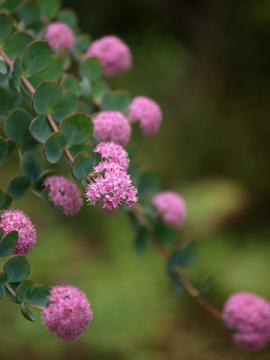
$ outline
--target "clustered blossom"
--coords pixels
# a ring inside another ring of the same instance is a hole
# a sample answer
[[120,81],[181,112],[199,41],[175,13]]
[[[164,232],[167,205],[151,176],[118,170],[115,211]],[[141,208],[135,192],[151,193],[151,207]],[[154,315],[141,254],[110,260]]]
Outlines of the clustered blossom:
[[186,215],[186,204],[183,198],[176,193],[168,191],[164,191],[155,195],[152,202],[157,211],[161,214],[163,220],[167,223],[173,226],[177,227],[181,226],[185,219]]
[[94,178],[88,185],[86,193],[87,198],[90,204],[94,205],[99,201],[103,201],[103,208],[109,210],[113,210],[119,207],[123,203],[130,207],[136,203],[137,199],[137,190],[133,184],[131,179],[127,172],[127,169],[129,160],[126,152],[120,145],[113,143],[102,143],[96,146],[95,152],[100,153],[102,160],[94,169]]
[[63,340],[69,342],[73,341],[85,331],[93,317],[92,307],[84,293],[77,288],[69,285],[59,285],[52,288],[48,300],[48,305],[43,310],[42,316],[45,324],[51,332]]
[[131,101],[129,108],[129,115],[130,119],[134,122],[138,121],[140,126],[143,130],[146,135],[153,135],[157,132],[160,127],[161,122],[162,118],[162,114],[161,110],[159,106],[156,102],[149,98],[144,96],[137,96]]
[[228,327],[235,330],[234,340],[237,345],[247,351],[254,351],[262,349],[270,339],[270,306],[269,302],[262,298],[251,293],[245,292],[241,292],[231,295],[225,304],[223,312],[223,317]]
[[94,136],[100,141],[106,142],[113,141],[121,145],[125,145],[129,142],[131,134],[131,127],[127,119],[121,112],[115,111],[103,111],[98,114],[93,120],[94,130]]
[[94,57],[98,58],[101,64],[103,72],[106,76],[113,76],[121,73],[127,70],[131,67],[132,63],[132,58],[130,50],[128,46],[119,38],[115,36],[109,35],[111,36],[105,36],[91,43],[91,44],[86,53],[85,57]]
[[83,201],[79,190],[76,184],[70,180],[62,176],[57,176],[53,175],[55,176],[50,176],[45,179],[44,184],[45,187],[48,191],[49,198],[56,207],[62,209],[65,215],[74,215],[79,212],[80,208],[82,207]]
[[117,164],[121,170],[127,170],[129,164],[129,160],[128,155],[125,149],[121,146],[120,145],[113,142],[109,142],[111,143],[101,143],[97,145],[94,151],[95,152],[101,154],[101,156],[102,162],[95,167],[95,171],[97,172],[101,172],[109,168],[111,163]]
[[35,228],[30,219],[26,214],[19,210],[6,210],[1,214],[0,221],[0,229],[3,233],[5,235],[13,231],[18,231],[18,240],[14,249],[13,252],[14,255],[19,255],[23,256],[27,254],[36,244],[37,240],[36,232]]
[[46,38],[48,42],[50,47],[54,50],[58,49],[59,48],[65,48],[71,50],[73,49],[74,45],[74,36],[72,30],[65,24],[61,22],[56,22],[52,23],[48,26],[46,34]]

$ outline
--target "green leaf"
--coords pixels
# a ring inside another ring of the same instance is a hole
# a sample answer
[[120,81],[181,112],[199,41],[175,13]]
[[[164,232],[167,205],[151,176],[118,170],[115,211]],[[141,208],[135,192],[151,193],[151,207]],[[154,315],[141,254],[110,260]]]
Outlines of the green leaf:
[[13,257],[6,262],[4,266],[4,272],[6,273],[8,282],[11,283],[15,283],[20,282],[28,277],[28,276],[30,272],[30,266],[26,258],[27,257],[19,256],[15,256],[17,257]]
[[62,132],[58,132],[51,135],[46,142],[44,146],[44,150],[46,158],[47,158],[48,162],[53,163],[55,163],[59,161],[66,145],[66,140],[65,136]]
[[79,82],[75,76],[71,75],[67,76],[63,83],[63,87],[66,89],[68,89],[72,92],[77,96],[81,95],[80,94],[80,87]]
[[141,175],[139,180],[138,189],[138,196],[141,200],[142,202],[147,203],[151,202],[152,198],[156,193],[160,191],[160,184],[159,180],[157,176],[154,172],[150,171],[148,171]]
[[155,224],[154,231],[155,236],[159,241],[162,245],[166,245],[173,241],[174,237],[175,237],[176,233],[175,229],[172,228],[159,219]]
[[8,37],[11,33],[13,28],[12,19],[8,14],[2,13],[0,15],[0,43],[2,43],[5,39],[9,38]]
[[27,303],[22,303],[21,306],[21,312],[24,317],[28,320],[31,321],[35,321],[35,316],[31,309],[30,309],[29,305],[25,304]]
[[0,272],[0,286],[3,286],[7,281],[7,277],[6,273],[2,272],[1,274]]
[[24,194],[29,188],[31,184],[31,183],[30,179],[26,176],[17,176],[10,181],[7,191],[10,196],[14,199],[16,199],[24,195]]
[[105,95],[110,90],[108,85],[103,81],[93,81],[91,85],[92,85],[92,94],[93,98],[96,103],[101,104]]
[[12,12],[15,11],[21,2],[21,0],[6,0],[4,5],[5,9],[6,9]]
[[4,131],[6,136],[7,136],[16,143],[19,144],[23,143],[24,140],[28,133],[28,129],[31,121],[31,117],[24,110],[20,109],[15,109],[8,117],[4,123]]
[[30,297],[34,289],[34,284],[32,280],[26,279],[27,280],[23,280],[17,288],[16,291],[17,300],[21,303],[25,301],[27,301],[28,297]]
[[0,166],[4,163],[8,156],[8,144],[6,140],[4,138],[0,137]]
[[79,153],[75,159],[72,166],[72,173],[73,175],[77,180],[81,180],[85,178],[88,173],[92,170],[94,163],[94,158],[90,152],[85,151],[80,153]]
[[138,254],[142,254],[145,250],[147,243],[147,235],[148,237],[147,229],[144,227],[139,226],[141,227],[137,230],[135,238],[135,247],[137,251]]
[[28,74],[34,74],[42,71],[46,69],[51,63],[52,59],[51,60],[52,53],[46,41],[33,41],[27,46],[25,51],[23,55],[23,61],[25,72]]
[[29,77],[30,82],[32,83],[35,88],[37,88],[42,82],[47,81],[58,81],[60,78],[62,74],[63,66],[63,60],[59,58],[54,58],[49,66],[44,70],[43,71],[33,75]]
[[99,80],[101,78],[102,72],[101,66],[99,61],[97,58],[93,57],[86,59],[79,69],[80,76],[82,79],[85,78],[85,77],[91,81]]
[[60,101],[62,94],[61,89],[56,83],[49,81],[45,81],[38,87],[33,97],[33,106],[36,112],[41,115],[51,113],[56,108]]
[[29,43],[33,41],[33,37],[28,33],[27,32],[17,31],[5,42],[4,46],[4,50],[7,55],[12,59],[17,56],[21,55],[22,53]]
[[[16,290],[19,284],[18,282],[13,282],[15,283],[6,283],[5,290],[7,298],[11,301],[17,304],[19,304],[19,301],[17,299],[16,294],[15,295],[12,293],[16,292]],[[8,284],[8,288],[7,286]]]
[[0,115],[6,114],[7,113],[13,109],[16,104],[16,100],[17,95],[9,88],[5,87],[7,88],[0,87],[0,99],[1,97],[0,106]]
[[9,194],[0,190],[0,209],[3,210],[8,209],[12,202],[12,199]]
[[41,14],[44,16],[49,18],[50,19],[54,17],[57,13],[59,11],[60,5],[60,1],[58,0],[48,0],[44,1],[40,1],[39,4],[41,10]]
[[188,267],[194,264],[196,257],[196,249],[194,244],[189,244],[184,248],[173,253],[170,257],[168,261],[167,268],[168,272],[172,271],[176,266],[185,267],[183,268]]
[[49,294],[50,294],[50,289],[46,287],[40,286],[39,287],[35,287],[30,296],[28,296],[27,300],[30,304],[42,307],[45,307],[47,303]]
[[77,99],[75,95],[70,91],[66,90],[67,91],[64,91],[59,103],[55,109],[52,115],[55,121],[59,122],[61,121],[69,114],[76,112],[78,109]]
[[41,191],[44,190],[44,181],[46,178],[47,177],[55,174],[53,170],[49,169],[47,169],[41,173],[39,178],[34,185],[34,189],[39,192],[43,192]]
[[41,169],[39,162],[36,156],[30,151],[24,153],[20,163],[20,168],[23,174],[29,178],[34,182],[39,178]]
[[21,77],[23,69],[22,60],[20,57],[16,57],[13,63],[12,68],[11,82],[11,86],[18,92],[20,91],[21,85]]
[[115,91],[105,94],[105,95],[102,102],[102,110],[118,110],[116,111],[126,112],[128,109],[129,104],[131,100],[131,98],[128,92],[124,91]]
[[53,132],[50,126],[46,116],[40,115],[33,119],[33,120],[30,125],[30,127],[29,129],[32,135],[35,139],[41,143],[45,143],[46,142],[48,138]]
[[13,231],[9,233],[0,240],[0,257],[4,257],[7,256],[12,255],[14,249],[18,240],[18,235],[17,231]]
[[69,9],[63,9],[59,15],[58,19],[59,21],[64,23],[68,25],[72,28],[76,28],[76,27],[78,23],[78,18],[75,12]]
[[39,22],[40,18],[40,13],[38,5],[35,1],[31,0],[27,0],[29,1],[23,3],[19,10],[19,14],[20,20],[24,23],[25,27],[30,27],[35,25]]
[[175,272],[170,272],[169,275],[171,282],[174,288],[178,294],[184,293],[185,289],[181,283],[180,279],[177,276]]
[[92,136],[92,123],[91,118],[87,115],[83,113],[75,113],[70,115],[64,119],[61,125],[61,129],[65,135],[67,140],[68,144],[73,145],[84,143],[86,141]]
[[0,59],[0,76],[5,75],[8,73],[8,69],[7,65],[4,60],[2,60],[1,56]]

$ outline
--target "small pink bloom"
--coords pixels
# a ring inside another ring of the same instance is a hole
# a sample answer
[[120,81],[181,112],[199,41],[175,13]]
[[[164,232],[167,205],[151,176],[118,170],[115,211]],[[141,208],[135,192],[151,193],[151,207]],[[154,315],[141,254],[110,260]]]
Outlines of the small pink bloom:
[[118,165],[114,163],[110,163],[110,167],[105,171],[94,179],[93,182],[89,183],[87,188],[86,195],[88,200],[91,205],[95,205],[99,201],[103,201],[103,208],[109,210],[113,210],[117,208],[122,204],[126,204],[127,206],[132,207],[136,203],[137,199],[137,190],[132,183],[129,175],[124,171],[120,169]]
[[235,330],[234,340],[238,346],[248,351],[257,351],[264,347],[270,339],[270,306],[269,302],[262,298],[251,293],[245,292],[239,292],[230,296],[224,306],[223,317],[225,322],[228,327]]
[[62,209],[65,215],[74,215],[79,212],[79,211],[82,206],[83,202],[79,189],[75,183],[68,179],[64,177],[60,176],[50,176],[45,179],[44,184],[45,188],[48,190],[48,194],[50,199],[56,207]]
[[58,49],[59,48],[65,48],[71,50],[73,49],[74,45],[74,36],[72,30],[66,24],[59,22],[55,22],[50,24],[49,23],[46,34],[46,38],[48,42],[50,47],[54,50]]
[[120,145],[113,142],[109,142],[111,143],[101,143],[97,145],[94,151],[94,152],[102,154],[101,155],[102,162],[96,167],[95,171],[97,172],[101,172],[105,170],[110,167],[110,163],[114,163],[118,165],[122,170],[127,170],[129,164],[129,160],[128,155],[125,149]]
[[89,48],[86,53],[86,57],[97,57],[102,65],[103,73],[107,76],[111,76],[119,74],[127,70],[131,67],[132,61],[131,53],[129,47],[119,38],[115,36],[105,36],[93,42],[92,42]]
[[113,141],[121,145],[125,145],[129,142],[131,134],[131,127],[128,121],[124,115],[120,112],[116,111],[104,111],[97,114],[93,121],[94,129],[94,135],[99,141],[106,142]]
[[161,215],[164,221],[169,224],[177,227],[181,226],[185,219],[186,215],[186,204],[183,198],[176,193],[168,191],[166,191],[157,194],[153,199],[153,204],[156,209]]
[[30,250],[35,246],[37,241],[36,238],[36,230],[29,217],[20,210],[6,210],[1,214],[0,221],[0,229],[3,233],[5,235],[13,231],[18,231],[18,240],[13,252],[14,255],[21,255],[23,256],[29,253]]
[[160,127],[162,116],[161,110],[159,106],[156,102],[151,99],[144,96],[137,96],[131,101],[129,108],[129,114],[130,118],[133,122],[138,121],[140,126],[143,130],[146,135],[153,135],[157,132]]
[[48,305],[43,310],[42,316],[44,323],[50,331],[63,340],[69,342],[73,341],[81,335],[87,328],[93,317],[92,307],[84,293],[77,288],[69,285],[59,285],[52,288],[48,300]]

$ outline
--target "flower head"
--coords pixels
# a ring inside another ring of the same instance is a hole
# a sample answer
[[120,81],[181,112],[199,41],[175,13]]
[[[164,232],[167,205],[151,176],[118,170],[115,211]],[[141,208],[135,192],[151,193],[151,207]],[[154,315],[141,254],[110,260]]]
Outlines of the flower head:
[[223,312],[223,317],[228,327],[235,330],[234,340],[238,346],[248,351],[255,351],[261,349],[270,339],[270,306],[269,302],[262,298],[251,293],[245,292],[241,292],[231,295],[225,304]]
[[84,293],[77,288],[69,285],[59,285],[52,288],[48,300],[48,305],[43,310],[42,317],[45,324],[51,332],[52,332],[57,336],[62,339],[69,342],[74,340],[84,332],[92,319],[93,315],[91,305]]
[[48,194],[50,199],[57,208],[61,208],[65,215],[75,215],[79,211],[82,206],[83,201],[79,190],[76,184],[70,180],[61,176],[57,176],[53,175],[55,176],[50,176],[45,179],[44,184],[45,188],[48,190]]
[[55,50],[55,49],[60,48],[65,48],[70,50],[73,49],[74,45],[74,36],[72,31],[69,27],[69,26],[64,23],[60,22],[56,22],[52,23],[48,26],[46,34],[46,38],[48,42],[50,47]]
[[91,43],[89,48],[86,53],[86,57],[97,57],[102,65],[103,73],[107,76],[111,76],[119,74],[127,70],[131,67],[132,61],[131,53],[129,48],[120,38],[110,35],[112,36],[105,36]]
[[186,216],[186,205],[184,199],[176,193],[168,191],[166,191],[157,194],[153,199],[153,204],[156,209],[161,215],[165,222],[178,228],[184,221]]
[[110,167],[100,175],[95,178],[92,182],[88,184],[86,195],[88,200],[91,205],[95,205],[99,201],[103,201],[103,208],[109,210],[114,210],[122,204],[126,204],[130,207],[136,203],[137,199],[137,190],[132,183],[129,175],[124,171],[120,169],[118,165],[114,163],[110,163]]
[[128,143],[130,139],[131,133],[131,127],[128,121],[124,115],[120,112],[116,111],[103,111],[98,114],[93,120],[94,130],[94,136],[100,141],[106,142],[109,141],[113,141],[122,145],[124,145]]
[[144,96],[137,96],[131,101],[129,108],[129,116],[133,122],[138,121],[140,126],[143,130],[146,135],[154,135],[158,130],[161,124],[162,116],[161,110],[159,106],[156,102],[149,98]]
[[13,252],[14,255],[20,255],[24,256],[35,246],[37,241],[36,238],[36,230],[29,217],[20,210],[4,210],[0,217],[0,230],[3,232],[4,236],[13,231],[18,231],[18,240],[14,249]]
[[118,165],[120,169],[125,170],[127,170],[129,164],[129,160],[128,155],[125,149],[120,145],[113,142],[108,142],[110,143],[101,143],[97,145],[94,151],[95,152],[101,154],[101,156],[102,162],[98,165],[96,166],[95,170],[96,172],[100,172],[105,170],[110,167],[110,163],[113,163]]

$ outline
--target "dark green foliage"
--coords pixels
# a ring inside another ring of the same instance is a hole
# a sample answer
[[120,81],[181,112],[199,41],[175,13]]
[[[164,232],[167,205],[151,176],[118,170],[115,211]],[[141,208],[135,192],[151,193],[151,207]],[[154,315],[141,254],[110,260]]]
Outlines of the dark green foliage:
[[2,236],[0,240],[0,257],[3,257],[8,256],[12,254],[13,250],[16,245],[18,238],[18,233],[15,231],[9,233],[5,236]]
[[31,182],[31,180],[26,176],[20,175],[18,176],[13,178],[10,182],[7,189],[8,194],[14,199],[16,199],[24,195],[26,191],[30,188]]
[[27,278],[30,272],[30,266],[26,258],[22,256],[15,256],[17,257],[13,257],[6,262],[4,266],[4,272],[6,273],[7,277],[7,281],[10,283],[18,283]]

